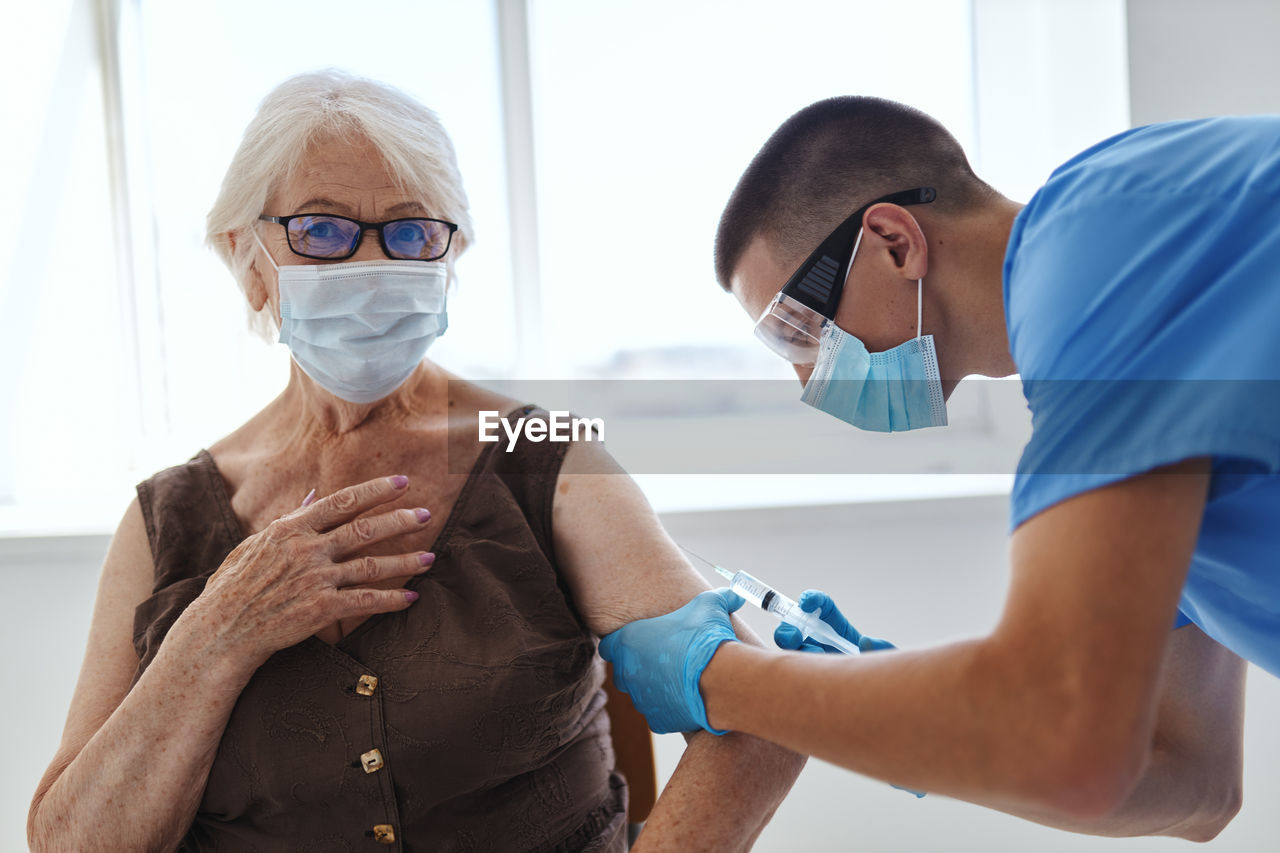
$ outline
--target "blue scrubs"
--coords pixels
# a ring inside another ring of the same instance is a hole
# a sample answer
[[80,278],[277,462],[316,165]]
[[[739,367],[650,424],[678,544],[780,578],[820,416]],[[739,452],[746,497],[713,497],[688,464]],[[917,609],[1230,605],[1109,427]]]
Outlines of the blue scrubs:
[[1169,123],[1138,128],[1100,143],[1060,167],[1015,220],[1004,263],[1004,299],[1012,353],[1022,378],[1035,430],[1019,464],[1012,499],[1013,527],[1068,497],[1186,458],[1212,456],[1212,482],[1196,548],[1179,607],[1181,625],[1189,621],[1241,656],[1280,676],[1280,362],[1280,115]]

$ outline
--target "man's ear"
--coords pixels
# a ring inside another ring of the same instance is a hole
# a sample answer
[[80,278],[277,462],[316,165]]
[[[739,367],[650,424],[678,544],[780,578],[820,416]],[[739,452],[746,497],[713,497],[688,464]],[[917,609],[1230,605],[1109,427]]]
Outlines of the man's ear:
[[920,225],[913,215],[901,206],[885,203],[880,203],[870,208],[864,216],[864,228],[874,233],[883,243],[895,266],[903,277],[913,281],[925,277],[928,266],[928,245]]

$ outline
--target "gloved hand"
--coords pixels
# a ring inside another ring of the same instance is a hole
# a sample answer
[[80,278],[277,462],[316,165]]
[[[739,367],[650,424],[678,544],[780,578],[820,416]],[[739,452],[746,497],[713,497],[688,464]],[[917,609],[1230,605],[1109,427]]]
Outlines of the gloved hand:
[[[888,641],[863,635],[849,623],[827,594],[818,590],[805,590],[798,600],[799,607],[806,612],[818,611],[820,618],[842,636],[858,646],[862,652],[896,648]],[[779,624],[774,633],[774,641],[780,648],[810,652],[824,652],[841,653],[837,649],[810,639],[806,640],[797,628],[784,622]]]
[[657,733],[694,731],[701,728],[716,734],[727,733],[710,727],[699,685],[702,673],[721,643],[737,640],[728,615],[741,607],[745,600],[726,588],[701,593],[681,608],[663,616],[635,621],[601,639],[599,650],[602,657],[613,664],[615,687],[630,695],[634,705],[646,718],[652,730]]

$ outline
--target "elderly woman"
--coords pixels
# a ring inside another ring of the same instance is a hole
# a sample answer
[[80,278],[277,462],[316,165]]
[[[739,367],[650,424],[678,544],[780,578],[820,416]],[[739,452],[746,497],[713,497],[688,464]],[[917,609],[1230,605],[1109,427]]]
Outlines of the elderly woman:
[[[288,385],[265,409],[195,458],[141,483],[106,556],[83,667],[60,747],[32,802],[28,833],[34,850],[402,850],[611,851],[625,849],[625,784],[614,771],[596,639],[628,622],[672,610],[705,586],[676,551],[635,486],[596,445],[523,442],[510,454],[476,442],[478,411],[537,418],[540,411],[455,380],[422,356],[446,326],[446,283],[472,232],[451,144],[433,113],[391,87],[332,71],[293,77],[265,98],[232,162],[209,218],[209,240],[232,269],[258,321],[278,328],[293,357]],[[798,774],[801,758],[746,736],[694,734],[636,849],[745,849]]]

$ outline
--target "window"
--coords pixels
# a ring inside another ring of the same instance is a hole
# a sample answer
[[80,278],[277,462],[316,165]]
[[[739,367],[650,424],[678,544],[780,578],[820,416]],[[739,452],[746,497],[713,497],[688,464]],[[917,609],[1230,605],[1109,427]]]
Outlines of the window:
[[5,410],[0,422],[0,530],[39,527],[34,506],[58,504],[62,517],[76,515],[74,494],[94,490],[103,479],[104,461],[126,458],[129,445],[127,404],[135,394],[127,360],[114,213],[116,201],[104,115],[104,78],[95,50],[96,28],[92,3],[67,1],[22,5],[1,37],[0,68],[6,81],[6,113],[18,119],[7,123],[0,164],[7,203],[0,207],[0,347],[0,396]]
[[[5,263],[1,393],[7,407],[0,438],[0,533],[112,529],[138,478],[180,461],[241,423],[280,390],[288,370],[287,353],[248,334],[243,296],[203,241],[205,215],[255,104],[275,83],[299,71],[334,65],[398,85],[436,110],[453,136],[479,237],[458,265],[459,287],[450,298],[450,328],[431,355],[463,377],[481,378],[791,378],[789,368],[751,340],[748,319],[714,283],[710,247],[721,207],[745,165],[781,120],[811,101],[838,93],[870,93],[909,102],[936,116],[958,135],[979,171],[1010,197],[1024,198],[1058,161],[1127,124],[1123,1],[1087,0],[1066,6],[1045,0],[792,1],[783,13],[763,0],[594,2],[588,0],[404,0],[178,4],[154,0],[25,4],[1,54],[20,123],[0,164],[17,201],[0,212],[0,263]],[[986,452],[1016,459],[1022,433],[994,423],[988,392],[978,383],[956,393],[953,417]],[[905,487],[871,477],[839,487],[796,480],[795,493],[832,499],[891,497]],[[955,430],[916,445],[918,475],[944,470]],[[743,502],[745,482],[717,486],[708,478],[701,506]],[[933,492],[1002,489],[933,480]],[[781,493],[766,482],[755,502]],[[69,488],[77,494],[74,518],[66,510]]]
[[[940,118],[967,146],[972,144],[973,105],[970,67],[969,4],[961,0],[910,0],[893,4],[799,0],[780,6],[763,0],[693,3],[670,0],[620,4],[575,0],[531,3],[531,37],[543,291],[550,364],[563,375],[651,376],[705,378],[710,370],[727,377],[795,378],[788,366],[753,342],[748,319],[715,282],[710,254],[720,212],[743,169],[777,126],[801,106],[836,94],[874,94],[910,103]],[[860,32],[902,33],[905,40],[861,38]],[[901,28],[904,19],[912,22],[909,39]]]

